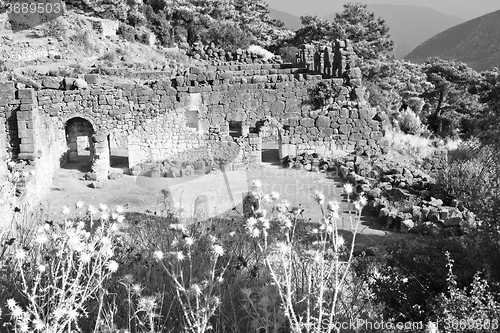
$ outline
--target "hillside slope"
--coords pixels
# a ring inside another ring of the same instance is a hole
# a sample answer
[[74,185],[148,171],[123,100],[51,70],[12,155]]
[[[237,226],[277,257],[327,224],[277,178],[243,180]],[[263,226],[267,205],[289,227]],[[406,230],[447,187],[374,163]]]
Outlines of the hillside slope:
[[[403,58],[416,47],[429,38],[451,27],[464,22],[464,19],[454,16],[442,13],[426,7],[405,5],[375,4],[368,4],[367,9],[375,14],[375,16],[383,18],[386,22],[390,29],[390,35],[395,43],[395,54],[397,58]],[[331,21],[334,17],[336,13],[332,13],[323,18]]]
[[185,53],[178,49],[171,49],[134,42],[129,42],[121,36],[116,35],[116,31],[107,35],[98,29],[94,29],[95,24],[105,20],[100,19],[70,10],[65,16],[58,19],[32,29],[13,32],[8,21],[7,14],[0,14],[0,77],[4,78],[13,75],[46,75],[50,73],[58,73],[62,76],[69,75],[87,73],[100,67],[126,69],[130,71],[175,70],[189,64],[190,60]]
[[286,27],[292,30],[296,30],[300,28],[302,26],[300,18],[294,15],[284,12],[268,7],[269,13],[270,16],[275,19],[278,19],[284,22]]
[[441,58],[461,61],[478,71],[488,70],[494,67],[500,67],[500,10],[495,12],[487,14],[449,29],[431,38],[419,46],[408,55],[405,59],[419,63],[424,62],[427,58],[436,56]]

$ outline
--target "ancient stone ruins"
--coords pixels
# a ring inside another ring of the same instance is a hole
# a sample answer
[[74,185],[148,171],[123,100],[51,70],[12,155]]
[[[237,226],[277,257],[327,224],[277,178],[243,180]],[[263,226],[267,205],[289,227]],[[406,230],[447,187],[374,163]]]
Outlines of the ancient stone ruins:
[[[262,138],[273,134],[279,146],[280,157],[294,156],[303,152],[314,152],[327,157],[339,149],[372,155],[379,153],[384,147],[381,121],[375,120],[365,101],[360,68],[356,68],[356,58],[348,41],[337,41],[328,47],[303,46],[297,65],[269,63],[241,52],[226,53],[216,65],[189,69],[182,73],[121,73],[143,79],[140,84],[109,83],[103,72],[87,74],[78,79],[48,77],[41,82],[40,89],[20,88],[13,81],[0,83],[0,182],[0,215],[6,216],[18,200],[34,200],[50,187],[54,172],[64,164],[77,162],[84,157],[91,161],[91,171],[97,181],[105,181],[115,173],[131,173],[135,175],[150,172],[152,176],[165,176],[169,172],[188,174],[201,172],[214,163],[222,164],[226,171],[241,170],[261,161]],[[337,88],[338,94],[320,109],[311,102],[310,90],[322,80]],[[125,157],[119,167],[113,166],[114,151],[119,151]]]

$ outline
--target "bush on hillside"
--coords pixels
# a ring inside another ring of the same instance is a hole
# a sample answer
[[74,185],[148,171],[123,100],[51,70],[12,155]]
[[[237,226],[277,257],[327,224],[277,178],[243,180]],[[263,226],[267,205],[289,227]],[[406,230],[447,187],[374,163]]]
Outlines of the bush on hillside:
[[[456,288],[461,289],[471,286],[475,279],[477,272],[482,272],[493,288],[493,294],[498,293],[500,284],[500,269],[495,262],[500,255],[498,234],[488,236],[478,232],[459,238],[423,238],[393,242],[385,246],[386,254],[381,262],[375,263],[374,273],[370,277],[372,291],[376,302],[385,305],[384,318],[393,319],[397,321],[417,321],[426,320],[436,309],[436,302],[447,292],[448,286],[448,260],[444,253],[448,251],[454,260]],[[440,310],[446,312],[448,306],[453,306],[451,301],[448,305],[443,304]],[[479,309],[470,301],[467,306],[472,309]],[[496,295],[496,301],[500,300]]]
[[58,18],[50,21],[46,23],[41,26],[41,29],[43,33],[46,37],[51,37],[53,38],[65,40],[67,37],[68,32],[68,28],[66,20],[62,17],[58,17]]
[[498,300],[498,295],[491,291],[488,281],[478,273],[474,277],[472,283],[467,287],[461,288],[457,287],[456,275],[453,269],[454,261],[449,252],[446,252],[448,272],[447,280],[448,284],[448,289],[437,297],[433,305],[433,312],[435,313],[436,319],[445,324],[455,332],[467,332],[480,330],[487,332],[496,332],[499,327],[500,321],[500,304]]
[[334,99],[340,95],[341,87],[336,86],[332,85],[332,83],[328,81],[321,81],[313,87],[309,93],[312,101],[316,107],[320,108],[330,104]]
[[274,56],[274,54],[260,46],[256,45],[251,45],[248,47],[248,51],[249,51],[253,54],[255,54],[260,58],[266,61],[272,59]]
[[145,10],[145,16],[147,20],[147,27],[155,34],[160,45],[165,46],[171,46],[174,42],[178,42],[177,34],[174,28],[169,20],[167,20],[165,15],[162,15],[162,12],[157,13],[149,4]]
[[407,134],[417,135],[421,135],[427,131],[426,126],[422,122],[418,115],[410,109],[408,108],[399,113],[397,119],[400,130]]
[[208,44],[213,43],[218,46],[226,50],[235,50],[239,48],[244,49],[248,48],[251,42],[250,37],[233,22],[227,21],[220,22],[213,22],[203,31],[199,34],[201,42],[204,44]]
[[117,35],[121,36],[121,37],[130,42],[139,42],[145,44],[149,44],[149,37],[147,33],[139,31],[133,27],[126,24],[121,23],[117,31]]
[[449,166],[438,175],[437,180],[437,187],[443,192],[447,194],[449,198],[457,201],[472,211],[484,222],[486,227],[498,228],[500,219],[500,159],[499,154],[500,148],[496,148],[489,146],[482,147],[470,142],[462,144],[454,153]]
[[285,47],[281,47],[278,51],[278,55],[279,54],[285,63],[295,63],[296,61],[297,54],[298,54],[300,50],[297,47],[293,46],[283,46]]

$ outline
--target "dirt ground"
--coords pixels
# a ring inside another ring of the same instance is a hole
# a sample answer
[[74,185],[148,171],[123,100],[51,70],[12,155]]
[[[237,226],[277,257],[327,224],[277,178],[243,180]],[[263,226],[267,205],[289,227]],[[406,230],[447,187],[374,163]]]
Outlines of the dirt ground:
[[[303,215],[305,219],[313,222],[321,220],[321,211],[315,199],[314,192],[319,191],[325,195],[325,201],[335,200],[341,203],[341,209],[343,213],[343,221],[340,227],[349,240],[352,236],[348,211],[350,206],[354,211],[353,205],[349,205],[343,192],[344,181],[332,174],[310,172],[303,170],[284,169],[280,167],[276,149],[263,150],[263,164],[250,171],[232,171],[225,174],[221,171],[201,176],[200,175],[184,178],[155,178],[125,175],[121,179],[110,180],[101,188],[96,189],[89,187],[91,182],[83,180],[84,172],[82,166],[76,164],[60,170],[55,174],[53,186],[44,201],[48,208],[50,219],[57,220],[61,218],[62,207],[66,206],[73,209],[78,200],[96,206],[103,203],[110,207],[118,205],[124,206],[127,212],[158,214],[167,206],[175,208],[179,215],[187,220],[193,217],[195,204],[200,197],[208,204],[210,216],[238,216],[242,211],[242,199],[248,193],[254,190],[252,184],[254,180],[260,180],[262,184],[261,190],[265,193],[278,192],[281,200],[286,200],[293,206],[299,206],[304,210]],[[358,229],[357,245],[363,247],[374,246],[389,239],[412,236],[385,231],[372,217],[364,216]]]

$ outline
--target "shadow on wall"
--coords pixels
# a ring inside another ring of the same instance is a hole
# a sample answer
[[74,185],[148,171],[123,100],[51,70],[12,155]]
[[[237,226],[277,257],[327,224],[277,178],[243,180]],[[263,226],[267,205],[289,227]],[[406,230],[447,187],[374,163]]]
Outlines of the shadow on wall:
[[[207,146],[197,150],[193,149],[173,156],[163,161],[146,163],[139,169],[132,168],[132,174],[137,176],[136,182],[139,187],[163,192],[164,211],[173,211],[186,220],[195,221],[200,221],[220,215],[232,210],[249,199],[250,188],[248,171],[262,162],[274,165],[281,166],[279,148],[280,142],[278,134],[272,135],[274,129],[278,132],[282,126],[279,122],[266,119],[258,123],[251,133],[244,129],[241,121],[230,121],[226,135],[221,134],[218,141],[208,141]],[[247,215],[249,211],[248,205],[244,204],[243,214]],[[262,137],[270,137],[269,142],[262,144]]]
[[162,200],[161,214],[171,213],[188,222],[200,222],[218,216],[232,210],[242,202],[249,192],[249,187],[245,165],[241,163],[242,168],[235,168],[236,161],[240,153],[240,147],[236,141],[223,141],[219,142],[211,142],[208,146],[196,151],[185,152],[155,163],[143,163],[142,172],[137,175],[136,184],[141,187],[162,193]]

